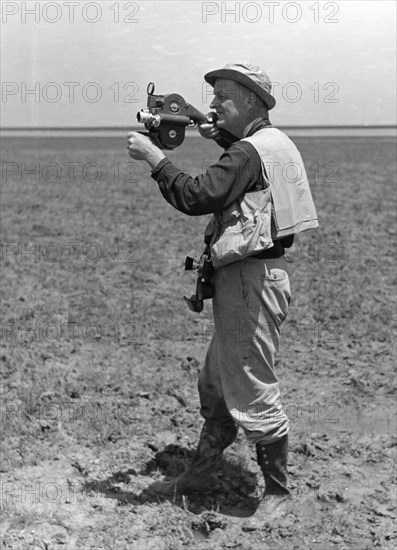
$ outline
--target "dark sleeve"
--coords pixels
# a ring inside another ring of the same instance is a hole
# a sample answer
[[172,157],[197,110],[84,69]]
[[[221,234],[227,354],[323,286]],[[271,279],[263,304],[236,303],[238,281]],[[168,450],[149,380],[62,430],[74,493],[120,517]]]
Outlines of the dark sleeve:
[[219,137],[214,140],[214,142],[224,149],[228,149],[231,145],[239,140],[238,138],[229,132],[221,128],[222,129],[219,129],[220,133]]
[[209,214],[221,211],[230,205],[242,195],[262,180],[261,160],[255,149],[250,143],[239,141],[231,146],[225,151],[217,162],[208,167],[206,173],[193,177],[174,166],[168,158],[163,159],[152,173],[152,177],[156,180],[165,199],[174,207],[184,213],[192,216]]

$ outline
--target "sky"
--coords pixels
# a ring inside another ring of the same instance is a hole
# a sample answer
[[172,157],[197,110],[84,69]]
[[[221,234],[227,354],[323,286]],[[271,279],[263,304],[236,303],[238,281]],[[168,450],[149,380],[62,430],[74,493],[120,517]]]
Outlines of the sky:
[[204,74],[232,62],[248,61],[262,67],[270,75],[277,104],[271,115],[272,123],[285,126],[306,125],[396,125],[396,3],[391,0],[382,1],[340,0],[336,2],[305,0],[294,2],[280,0],[269,2],[234,1],[230,2],[174,1],[45,1],[1,1],[1,121],[3,127],[103,127],[136,125],[136,111],[146,107],[146,88],[150,81],[155,82],[157,94],[177,92],[201,111],[208,112],[212,97],[211,88],[204,80]]

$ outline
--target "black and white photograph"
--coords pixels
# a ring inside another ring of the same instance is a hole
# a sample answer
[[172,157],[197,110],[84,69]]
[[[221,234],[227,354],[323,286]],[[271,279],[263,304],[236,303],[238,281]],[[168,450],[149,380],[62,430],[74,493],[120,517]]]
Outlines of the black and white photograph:
[[397,547],[396,256],[397,232],[396,2],[390,0],[208,1],[194,0],[1,0],[1,121],[0,270],[1,549],[10,550],[391,550]]

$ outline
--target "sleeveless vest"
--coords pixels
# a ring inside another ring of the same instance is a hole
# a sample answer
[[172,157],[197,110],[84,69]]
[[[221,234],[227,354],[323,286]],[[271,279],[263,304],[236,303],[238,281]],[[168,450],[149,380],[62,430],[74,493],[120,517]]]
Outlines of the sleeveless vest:
[[210,249],[214,268],[241,260],[246,257],[272,247],[273,241],[286,236],[318,227],[318,221],[303,161],[299,152],[293,142],[282,132],[275,128],[265,128],[256,132],[253,136],[241,139],[252,144],[260,156],[262,164],[262,175],[266,185],[264,189],[262,182],[258,182],[255,190],[246,193],[231,205],[219,213],[214,214],[206,230],[206,234],[211,233]]

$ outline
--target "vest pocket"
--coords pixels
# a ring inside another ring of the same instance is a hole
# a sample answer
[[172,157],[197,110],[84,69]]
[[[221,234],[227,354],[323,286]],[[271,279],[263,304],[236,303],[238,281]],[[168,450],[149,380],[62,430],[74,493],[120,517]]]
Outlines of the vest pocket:
[[234,204],[218,218],[218,228],[217,236],[214,240],[211,246],[211,254],[213,261],[215,267],[244,259],[250,255],[260,251],[265,250],[273,245],[271,234],[271,211],[270,190],[266,189],[246,194],[239,202]]

